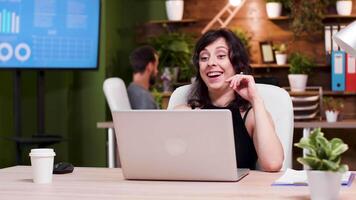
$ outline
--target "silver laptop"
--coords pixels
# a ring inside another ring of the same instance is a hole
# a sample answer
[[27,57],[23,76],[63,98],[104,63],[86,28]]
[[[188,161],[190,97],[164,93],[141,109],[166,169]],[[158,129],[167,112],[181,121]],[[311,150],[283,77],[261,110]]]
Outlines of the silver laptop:
[[120,159],[122,167],[123,174],[126,179],[167,180],[221,181],[237,181],[248,174],[249,169],[237,169],[231,111],[227,110],[177,110],[173,111],[161,110],[133,110],[131,111],[113,111],[113,117]]

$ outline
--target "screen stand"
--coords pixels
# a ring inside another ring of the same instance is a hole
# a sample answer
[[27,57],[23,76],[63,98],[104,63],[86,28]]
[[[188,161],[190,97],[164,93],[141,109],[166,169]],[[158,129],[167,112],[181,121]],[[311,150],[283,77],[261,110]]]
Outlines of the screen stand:
[[[14,119],[15,137],[13,138],[16,142],[15,138],[20,138],[22,134],[21,133],[22,126],[21,119],[21,71],[17,70],[16,70],[14,74],[14,97],[13,95],[14,101],[14,105],[13,103],[14,109]],[[16,163],[19,164],[20,164],[21,158],[21,146],[17,141],[16,144]]]
[[45,124],[44,126],[45,120],[45,108],[44,110],[45,102],[45,75],[44,71],[38,71],[37,78],[37,123],[38,135],[40,136],[44,135],[45,131]]
[[15,136],[8,138],[16,142],[16,165],[22,164],[21,160],[22,152],[23,147],[36,145],[41,148],[57,143],[61,142],[63,140],[61,136],[57,135],[51,135],[45,134],[45,108],[44,110],[45,104],[45,75],[44,71],[38,71],[37,80],[37,125],[38,133],[30,137],[26,137],[22,136],[22,123],[21,118],[22,120],[21,107],[21,70],[16,70],[14,74],[14,120]]

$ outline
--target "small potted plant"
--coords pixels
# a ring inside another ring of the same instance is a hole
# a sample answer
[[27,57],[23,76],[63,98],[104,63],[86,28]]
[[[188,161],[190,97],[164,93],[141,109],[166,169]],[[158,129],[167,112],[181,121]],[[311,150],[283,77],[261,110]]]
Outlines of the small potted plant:
[[273,49],[275,52],[276,61],[277,65],[282,65],[286,64],[287,60],[287,45],[285,43],[281,43],[279,44],[275,44],[273,45]]
[[284,0],[266,0],[266,8],[267,14],[269,18],[275,18],[280,16],[282,12],[282,1]]
[[344,105],[341,99],[336,99],[332,97],[324,97],[323,100],[323,105],[325,112],[325,114],[327,122],[336,122],[338,118],[339,113],[343,110],[344,106]]
[[184,8],[184,0],[166,0],[165,5],[166,3],[166,8],[167,16],[168,20],[177,21],[182,20],[183,16]]
[[313,130],[309,137],[304,137],[300,139],[299,143],[296,143],[295,146],[304,149],[308,151],[305,157],[301,157],[297,158],[298,162],[311,168],[307,172],[307,178],[312,200],[317,200],[321,199],[326,200],[338,199],[341,183],[342,174],[348,171],[348,166],[344,164],[341,164],[341,155],[348,149],[348,145],[344,143],[341,139],[335,138],[328,140],[325,138],[323,133],[320,128],[318,128]]
[[341,15],[346,16],[351,14],[352,10],[352,0],[337,0],[336,3],[336,8],[338,15]]
[[290,65],[288,78],[291,89],[291,91],[296,92],[304,92],[307,84],[308,74],[310,74],[313,66],[313,61],[303,54],[301,53],[294,53],[290,55],[289,61]]

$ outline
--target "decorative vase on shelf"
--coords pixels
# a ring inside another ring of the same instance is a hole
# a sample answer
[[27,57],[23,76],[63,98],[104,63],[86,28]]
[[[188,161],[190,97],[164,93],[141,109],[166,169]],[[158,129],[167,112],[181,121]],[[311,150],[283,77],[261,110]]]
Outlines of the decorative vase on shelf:
[[296,92],[304,92],[307,84],[308,77],[308,73],[309,75],[314,64],[313,61],[303,54],[298,52],[293,52],[289,57],[289,61],[290,65],[288,79],[290,84],[291,90],[291,91]]
[[275,53],[275,56],[277,65],[285,65],[287,62],[287,44],[285,43],[281,43],[277,44],[273,44],[273,49]]
[[266,8],[267,14],[269,18],[275,18],[281,16],[282,10],[282,4],[279,2],[267,2],[266,4]]
[[350,0],[337,0],[336,4],[336,8],[338,15],[346,16],[351,15],[352,9],[352,1]]
[[182,20],[183,18],[184,4],[184,0],[166,0],[165,5],[166,3],[166,11],[168,19],[168,20],[177,21]]
[[334,122],[338,121],[338,117],[344,108],[344,104],[342,99],[338,98],[330,97],[323,97],[323,107],[325,111],[326,121],[329,122]]
[[172,75],[169,68],[165,66],[164,71],[161,77],[161,78],[163,85],[163,92],[171,92],[172,90],[171,86],[172,80]]
[[305,91],[305,90],[307,83],[308,75],[304,74],[289,74],[288,77],[289,82],[290,86],[292,92],[301,92]]
[[277,65],[285,65],[287,62],[287,54],[275,53],[276,61]]
[[332,122],[330,123],[335,122],[337,121],[339,112],[338,111],[326,110],[325,113],[326,118],[327,122]]

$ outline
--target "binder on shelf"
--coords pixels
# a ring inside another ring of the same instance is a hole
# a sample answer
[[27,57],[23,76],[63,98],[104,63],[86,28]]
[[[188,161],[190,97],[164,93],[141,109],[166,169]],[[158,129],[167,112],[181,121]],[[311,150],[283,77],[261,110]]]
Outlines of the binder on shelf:
[[[332,50],[334,51],[338,51],[339,49],[338,45],[337,44],[333,39],[332,41]],[[337,25],[333,25],[332,28],[332,36],[336,34],[338,31],[338,26]]]
[[332,46],[331,33],[331,26],[327,25],[324,28],[325,45],[325,50],[327,54],[330,54],[332,49],[331,46]]
[[346,54],[346,91],[351,92],[356,92],[356,58],[353,56],[349,54]]
[[346,61],[345,56],[345,52],[341,51],[333,51],[331,57],[331,71],[332,78],[331,76],[332,82],[332,90],[335,91],[345,91],[345,65]]

